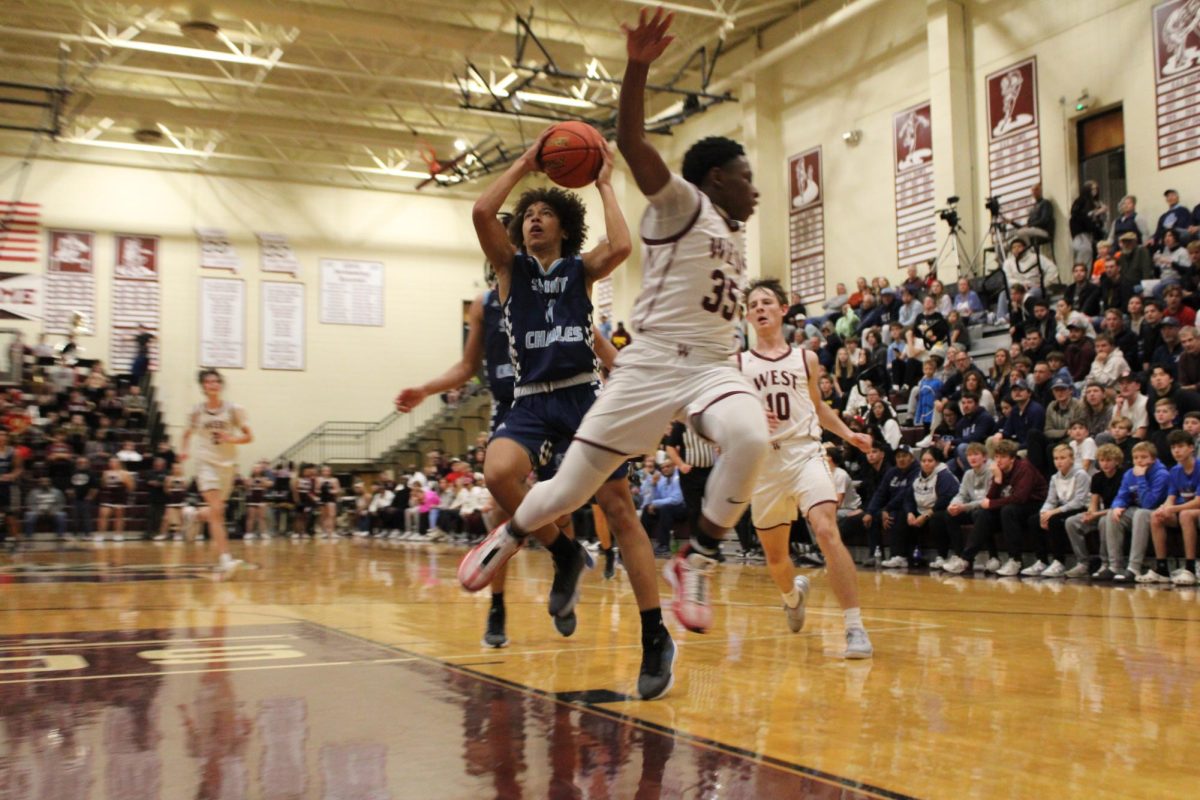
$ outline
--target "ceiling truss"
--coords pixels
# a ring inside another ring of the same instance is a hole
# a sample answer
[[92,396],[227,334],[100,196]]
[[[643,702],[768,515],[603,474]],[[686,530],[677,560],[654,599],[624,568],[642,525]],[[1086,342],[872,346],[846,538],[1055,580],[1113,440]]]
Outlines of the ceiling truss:
[[[452,187],[495,171],[516,158],[547,122],[583,118],[607,134],[613,131],[625,42],[618,23],[635,18],[639,0],[521,0],[450,0],[213,0],[203,13],[171,0],[6,0],[0,27],[0,153],[17,156],[30,152],[31,137],[42,137],[40,156],[399,190],[426,184]],[[679,0],[661,4],[675,12],[678,43],[654,67],[648,94],[649,114],[683,108],[651,120],[658,133],[733,96],[707,92],[725,52],[800,10],[802,0]]]

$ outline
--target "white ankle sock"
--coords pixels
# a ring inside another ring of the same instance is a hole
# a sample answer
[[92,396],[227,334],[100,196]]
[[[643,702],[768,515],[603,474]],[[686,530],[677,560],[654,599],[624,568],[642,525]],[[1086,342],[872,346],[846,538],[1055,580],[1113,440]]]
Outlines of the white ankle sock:
[[784,603],[790,608],[796,608],[800,601],[800,592],[794,588],[788,593],[783,593],[782,596]]
[[861,612],[861,608],[855,607],[856,608],[845,609],[843,612],[845,626],[847,629],[856,628],[862,629],[864,627]]

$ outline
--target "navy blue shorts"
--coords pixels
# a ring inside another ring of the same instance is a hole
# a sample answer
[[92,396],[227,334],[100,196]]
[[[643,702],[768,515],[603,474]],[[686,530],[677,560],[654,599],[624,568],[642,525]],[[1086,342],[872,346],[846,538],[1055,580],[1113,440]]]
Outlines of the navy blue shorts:
[[497,399],[493,396],[491,416],[489,426],[489,442],[495,435],[497,430],[505,421],[512,406],[513,400],[509,399]]
[[[493,429],[493,437],[513,440],[527,452],[540,480],[546,480],[553,476],[584,417],[596,399],[599,387],[595,384],[582,384],[546,393],[535,394],[516,399],[503,420]],[[625,477],[628,471],[628,462],[624,462],[608,479]]]

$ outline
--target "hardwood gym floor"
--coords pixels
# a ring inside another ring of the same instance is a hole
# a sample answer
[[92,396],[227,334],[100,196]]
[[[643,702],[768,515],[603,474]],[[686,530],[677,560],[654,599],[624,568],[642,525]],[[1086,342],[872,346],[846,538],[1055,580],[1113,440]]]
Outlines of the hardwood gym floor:
[[790,635],[763,567],[723,564],[714,586],[718,624],[704,637],[671,626],[680,648],[676,686],[664,701],[631,701],[640,655],[636,609],[621,570],[611,583],[589,573],[575,636],[559,638],[543,608],[551,570],[545,552],[519,553],[507,588],[510,648],[492,651],[479,645],[488,598],[462,593],[453,576],[462,548],[404,543],[276,541],[234,546],[252,564],[229,582],[215,582],[200,565],[204,551],[197,545],[130,543],[0,556],[0,797],[77,800],[88,798],[648,798],[1186,796],[1200,777],[1200,602],[1195,591],[1098,587],[1073,582],[954,578],[861,572],[862,606],[877,652],[870,662],[843,662],[840,612],[817,570],[806,631]]

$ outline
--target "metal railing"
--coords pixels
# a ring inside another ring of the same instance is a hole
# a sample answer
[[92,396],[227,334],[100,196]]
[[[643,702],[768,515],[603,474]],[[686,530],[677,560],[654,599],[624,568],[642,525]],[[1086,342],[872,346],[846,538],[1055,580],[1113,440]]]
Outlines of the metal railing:
[[376,422],[342,421],[328,421],[323,423],[282,453],[278,459],[298,463],[367,462],[377,460],[398,443],[416,434],[428,423],[443,415],[447,405],[437,398],[433,398],[406,415],[395,412]]

